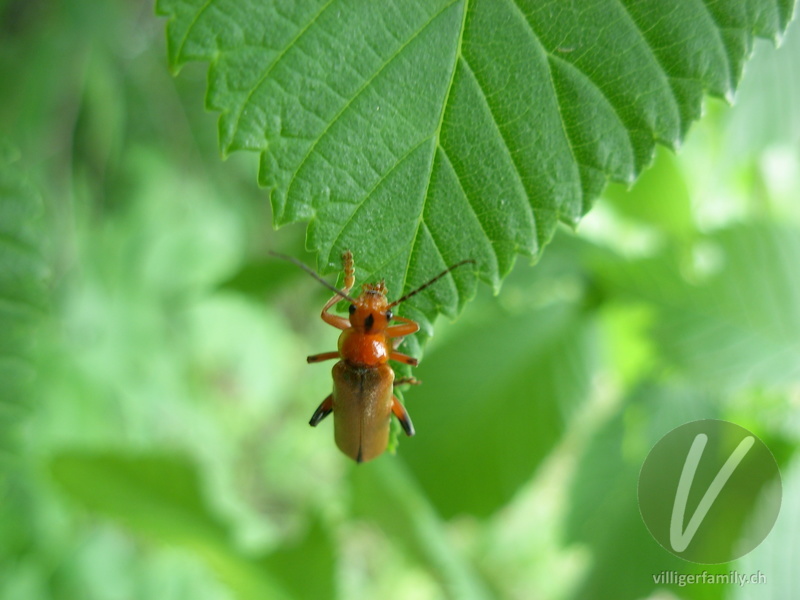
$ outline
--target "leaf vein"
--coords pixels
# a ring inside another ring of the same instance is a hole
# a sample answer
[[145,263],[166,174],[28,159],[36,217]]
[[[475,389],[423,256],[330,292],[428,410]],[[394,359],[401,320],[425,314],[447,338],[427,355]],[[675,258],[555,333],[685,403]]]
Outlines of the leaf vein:
[[[422,225],[428,233],[435,249],[446,269],[449,265],[434,235],[432,229],[423,220]],[[459,303],[460,295],[453,272],[452,271],[447,274],[447,278],[452,280],[456,293],[456,302]],[[429,294],[432,299],[437,312],[443,312],[442,309],[444,305],[437,300],[435,294]]]
[[[401,293],[405,292],[409,273],[411,268],[411,261],[414,254],[413,249],[416,243],[420,226],[422,223],[434,167],[436,154],[436,150],[440,145],[440,141],[441,131],[454,83],[459,59],[461,55],[461,50],[466,21],[466,17],[469,9],[469,0],[463,0],[463,5],[462,20],[455,55],[445,98],[442,104],[442,109],[439,116],[438,123],[433,136],[435,140],[431,155],[430,166],[428,170],[426,185],[423,194],[423,200],[421,209],[419,214],[415,231],[411,244],[411,249],[404,273],[403,280],[401,287]],[[455,2],[447,6],[455,5]]]
[[667,85],[675,108],[680,119],[679,103],[676,95],[671,83],[671,78],[665,66],[662,62],[655,49],[646,35],[644,30],[633,17],[623,0],[616,0],[618,5],[621,7],[627,17],[627,19],[633,26],[639,34],[646,47],[658,66],[663,80]]
[[[536,230],[539,231],[539,222],[532,209],[530,196],[521,175],[521,170],[509,145],[499,126],[497,119],[491,106],[484,90],[471,67],[467,62],[465,57],[461,56],[460,59],[471,76],[482,98],[492,120],[494,127],[506,153],[514,167],[514,172],[516,176],[516,180],[522,191],[522,195],[528,200],[522,203],[530,216]],[[543,235],[546,232],[539,232]]]
[[207,0],[204,4],[197,12],[184,33],[176,54],[176,59],[178,59],[182,56],[184,47],[187,42],[192,30],[195,26],[201,17],[214,1],[215,0]]
[[443,156],[446,160],[454,174],[460,190],[463,195],[481,230],[490,242],[489,246],[491,249],[495,259],[495,263],[499,265],[499,259],[494,245],[494,241],[487,230],[469,196],[463,186],[461,178],[448,154],[443,146],[439,146]]
[[[556,110],[559,116],[559,121],[562,134],[567,145],[573,162],[576,166],[579,164],[572,141],[569,134],[561,108],[561,103],[557,88],[549,61],[547,61],[547,67],[550,85],[556,100]],[[508,0],[515,10],[517,15],[525,25],[528,31],[537,43],[537,47],[542,48],[539,39],[521,8],[516,0]],[[581,186],[581,196],[580,201],[582,207],[585,204],[583,196],[583,186]],[[580,169],[576,169],[578,174],[578,178],[581,179]],[[544,55],[549,54],[544,49]]]
[[[632,151],[633,151],[633,142],[630,135],[634,128],[627,126],[621,116],[617,107],[602,87],[597,84],[587,73],[568,61],[554,53],[548,52],[550,61],[557,61],[562,63],[573,69],[578,73],[585,78],[587,82],[593,86],[605,100],[608,106],[613,112],[625,134]],[[579,163],[586,167],[597,168],[596,166],[583,163]],[[581,147],[583,146],[575,144],[573,148]],[[552,68],[549,70],[552,72]]]
[[425,23],[378,68],[359,88],[332,118],[310,146],[309,149],[296,168],[286,188],[286,197],[289,198],[292,187],[303,167],[322,139],[327,135],[331,128],[347,110],[385,69],[416,39],[443,13],[458,0],[453,0],[434,15]]
[[721,34],[725,30],[717,20],[713,12],[709,7],[709,0],[701,0],[700,3],[708,15],[714,26],[715,39],[722,49],[725,59],[727,67],[729,89],[731,86],[735,87],[735,76],[733,72],[733,62]]
[[[427,136],[413,146],[393,164],[391,168],[384,173],[372,187],[355,203],[355,207],[353,211],[342,225],[334,241],[330,247],[332,253],[344,233],[353,220],[355,216],[363,207],[366,202],[373,193],[409,156],[426,142],[431,140],[433,136]],[[331,258],[329,253],[328,260],[330,263]]]
[[243,114],[255,94],[260,88],[275,68],[295,45],[309,30],[318,20],[321,16],[335,0],[328,0],[320,9],[309,21],[281,51],[270,64],[262,75],[252,87],[240,107],[238,111],[233,131],[238,130],[241,120]]

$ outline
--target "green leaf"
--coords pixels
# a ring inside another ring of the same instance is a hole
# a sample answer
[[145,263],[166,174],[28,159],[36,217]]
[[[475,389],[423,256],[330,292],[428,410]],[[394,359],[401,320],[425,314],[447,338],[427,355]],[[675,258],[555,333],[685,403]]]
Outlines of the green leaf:
[[[51,461],[51,471],[55,480],[66,493],[92,512],[120,521],[132,529],[157,541],[183,545],[198,554],[242,600],[253,600],[267,598],[306,598],[333,587],[333,559],[330,541],[316,524],[300,542],[261,557],[249,557],[236,548],[227,525],[208,504],[195,466],[182,457],[157,454],[126,455],[111,452],[69,451],[56,455]],[[296,572],[298,555],[314,560],[313,580]]]
[[[173,70],[195,60],[210,62],[207,106],[220,113],[219,134],[223,154],[244,148],[261,153],[260,182],[270,189],[276,226],[310,219],[307,242],[325,272],[337,267],[342,250],[352,249],[367,281],[385,277],[390,290],[399,296],[461,258],[475,258],[480,277],[497,287],[519,253],[534,257],[551,237],[558,222],[577,223],[609,179],[630,182],[651,159],[656,141],[676,147],[700,112],[703,93],[731,98],[756,35],[776,39],[789,23],[794,0],[730,0],[698,2],[640,2],[632,0],[587,0],[578,4],[556,0],[308,0],[286,3],[251,0],[159,0],[157,10],[167,17],[168,54]],[[454,314],[475,291],[475,279],[464,269],[408,303],[430,319],[438,312]]]
[[335,588],[335,568],[332,541],[316,519],[312,519],[308,530],[303,538],[297,542],[288,544],[271,553],[258,562],[259,566],[272,574],[294,597],[299,599],[328,597]]
[[[683,598],[719,599],[721,594],[720,586],[656,586],[652,577],[665,570],[681,572],[728,572],[726,565],[696,565],[678,558],[664,549],[651,537],[640,515],[637,498],[637,482],[641,466],[653,445],[673,428],[690,421],[718,416],[711,398],[687,388],[660,386],[647,382],[634,391],[599,429],[594,433],[581,453],[568,495],[569,509],[565,530],[566,542],[589,545],[593,560],[584,577],[575,588],[574,598],[614,598],[618,600],[634,600],[647,597],[658,587],[668,589]],[[621,577],[620,568],[626,572]]]
[[393,544],[403,548],[423,565],[428,568],[441,585],[447,597],[468,600],[481,600],[492,597],[485,582],[475,567],[465,560],[448,538],[443,522],[435,512],[407,469],[396,461],[376,461],[350,471],[354,517],[371,521]]
[[780,385],[795,382],[800,374],[800,271],[796,268],[800,257],[800,232],[795,228],[764,223],[735,226],[708,236],[696,250],[695,265],[682,265],[669,255],[632,262],[620,258],[595,261],[594,269],[602,285],[623,297],[634,298],[651,304],[657,312],[653,328],[654,338],[663,356],[693,381],[728,389],[750,384]]
[[[796,533],[800,518],[800,461],[796,456],[794,461],[783,468],[783,495],[780,513],[774,527],[767,538],[758,547],[738,561],[736,568],[742,573],[750,574],[757,573],[768,574],[768,585],[759,585],[757,597],[761,600],[779,600],[785,597],[794,597],[800,595],[800,581],[797,576],[797,564],[795,558],[800,552],[800,542]],[[734,600],[748,600],[754,597],[752,586],[738,586],[730,596]]]
[[37,323],[44,313],[45,302],[44,281],[46,270],[41,253],[37,222],[41,207],[38,193],[25,179],[17,163],[17,154],[4,140],[0,139],[0,444],[5,446],[9,439],[4,430],[5,423],[14,421],[18,412],[27,404],[29,383],[33,380],[34,370],[30,357],[31,343]]
[[592,370],[592,322],[572,307],[557,306],[531,311],[523,315],[492,319],[476,327],[463,326],[444,343],[431,350],[417,373],[424,384],[414,391],[407,406],[418,432],[426,432],[403,445],[402,456],[417,475],[427,495],[444,517],[465,514],[488,516],[505,504],[530,477],[560,439],[574,410],[589,395]]
[[51,462],[52,473],[59,485],[88,509],[121,520],[132,528],[155,538],[188,545],[223,544],[227,542],[228,529],[206,504],[197,473],[191,464],[179,457],[158,455],[128,455],[72,451],[56,455]]
[[780,144],[791,145],[800,140],[800,80],[795,76],[800,68],[800,22],[794,19],[787,30],[785,41],[777,50],[765,44],[757,44],[752,61],[748,66],[748,75],[744,80],[736,98],[736,110],[729,112],[729,119],[721,133],[723,138],[720,142],[723,152],[720,162],[737,163],[750,159],[756,160],[766,148]]

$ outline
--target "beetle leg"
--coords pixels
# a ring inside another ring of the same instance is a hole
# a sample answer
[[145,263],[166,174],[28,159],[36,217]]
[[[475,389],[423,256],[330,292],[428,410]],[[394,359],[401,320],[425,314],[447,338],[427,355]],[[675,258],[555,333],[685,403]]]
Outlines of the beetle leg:
[[398,316],[394,316],[392,320],[401,321],[403,324],[387,327],[386,332],[386,337],[395,338],[406,336],[417,332],[420,328],[418,323],[410,319]]
[[416,434],[415,432],[413,424],[405,408],[393,394],[392,401],[392,411],[400,423],[406,435],[410,437]]
[[404,385],[404,384],[415,385],[420,385],[422,382],[413,377],[405,377],[398,379],[393,382],[393,386]]
[[309,423],[313,428],[333,411],[333,395],[331,394],[326,397],[316,410],[310,419]]
[[309,356],[307,358],[307,363],[315,363],[333,359],[341,357],[338,351],[332,351]]
[[[330,314],[328,311],[332,306],[342,299],[341,295],[336,294],[326,303],[321,312],[321,317],[324,322],[337,328],[343,330],[347,329],[351,327],[349,319],[341,316]],[[349,292],[349,288],[344,288],[343,290],[344,294]]]
[[[330,308],[343,298],[339,294],[335,294],[324,306],[321,312],[321,317],[323,321],[339,329],[345,330],[351,327],[349,319],[329,313]],[[344,277],[344,287],[341,291],[345,294],[349,294],[355,282],[353,260],[351,251],[347,250],[342,254]]]
[[392,360],[406,364],[412,366],[418,366],[418,359],[398,352],[391,352],[389,355],[390,360]]

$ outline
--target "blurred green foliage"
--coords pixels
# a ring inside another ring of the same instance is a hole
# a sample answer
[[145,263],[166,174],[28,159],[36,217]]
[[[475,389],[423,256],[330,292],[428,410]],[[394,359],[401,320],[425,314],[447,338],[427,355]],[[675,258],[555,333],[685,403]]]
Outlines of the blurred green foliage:
[[[800,33],[793,25],[781,50],[759,44],[736,107],[715,105],[678,156],[663,152],[632,190],[612,188],[576,233],[561,230],[537,266],[518,264],[497,296],[483,289],[455,323],[440,319],[416,374],[425,384],[405,394],[418,434],[392,454],[358,467],[335,450],[329,421],[312,430],[306,422],[331,385],[327,367],[305,365],[305,355],[334,348],[336,333],[315,318],[328,293],[303,273],[266,258],[274,248],[308,261],[299,229],[272,232],[265,194],[252,184],[255,157],[232,155],[224,164],[216,158],[214,118],[202,110],[205,71],[189,65],[178,80],[166,73],[162,26],[146,2],[0,2],[0,118],[8,140],[0,173],[0,395],[4,457],[0,469],[0,599],[18,599],[461,598],[633,599],[656,596],[659,587],[678,598],[785,598],[800,587],[794,564],[799,483],[800,245],[800,161],[797,116],[800,80],[780,75],[800,69]],[[784,510],[771,537],[737,564],[708,567],[680,562],[650,538],[636,507],[636,477],[648,450],[666,432],[685,421],[709,417],[730,419],[756,432],[773,450],[785,473]],[[764,570],[768,586],[655,586],[652,576],[664,570],[728,572]],[[9,364],[25,364],[36,377],[10,378]],[[48,269],[49,301],[41,288]]]

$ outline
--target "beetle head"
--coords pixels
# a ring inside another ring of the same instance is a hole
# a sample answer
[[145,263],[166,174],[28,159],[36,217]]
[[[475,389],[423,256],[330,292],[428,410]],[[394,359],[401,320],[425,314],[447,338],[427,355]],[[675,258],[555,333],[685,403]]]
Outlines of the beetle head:
[[382,331],[387,327],[392,316],[386,296],[387,291],[384,280],[376,284],[363,284],[362,292],[349,308],[349,319],[352,326],[367,333]]

